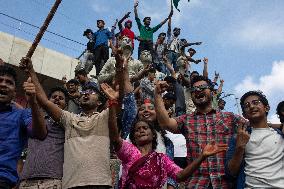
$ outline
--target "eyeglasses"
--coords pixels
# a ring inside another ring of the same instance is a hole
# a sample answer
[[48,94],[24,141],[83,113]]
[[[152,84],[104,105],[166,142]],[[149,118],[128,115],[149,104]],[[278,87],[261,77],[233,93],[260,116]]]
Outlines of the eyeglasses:
[[206,89],[210,89],[210,86],[208,85],[201,85],[199,86],[195,86],[190,89],[191,92],[202,91]]
[[244,110],[248,110],[249,109],[251,105],[257,106],[261,104],[261,101],[259,100],[254,100],[250,102],[246,102],[243,106]]
[[93,90],[86,90],[84,91],[80,91],[80,95],[86,95],[95,94],[97,93]]

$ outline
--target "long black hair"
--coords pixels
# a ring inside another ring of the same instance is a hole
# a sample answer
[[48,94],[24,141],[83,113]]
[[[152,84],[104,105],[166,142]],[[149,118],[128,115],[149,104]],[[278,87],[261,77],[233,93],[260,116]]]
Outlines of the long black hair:
[[146,123],[149,127],[150,128],[153,135],[152,148],[152,150],[156,150],[158,144],[157,137],[157,133],[153,123],[138,119],[136,119],[133,123],[131,127],[130,134],[129,133],[129,138],[133,145],[137,146],[134,135],[135,135],[135,127],[137,123],[142,122]]

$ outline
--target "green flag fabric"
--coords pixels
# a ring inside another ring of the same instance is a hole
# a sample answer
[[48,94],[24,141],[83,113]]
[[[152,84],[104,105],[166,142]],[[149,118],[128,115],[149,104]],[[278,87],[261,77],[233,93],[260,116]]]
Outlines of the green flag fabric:
[[[178,11],[181,11],[178,9],[178,5],[180,1],[181,0],[173,0],[173,4]],[[189,2],[190,0],[187,1]]]

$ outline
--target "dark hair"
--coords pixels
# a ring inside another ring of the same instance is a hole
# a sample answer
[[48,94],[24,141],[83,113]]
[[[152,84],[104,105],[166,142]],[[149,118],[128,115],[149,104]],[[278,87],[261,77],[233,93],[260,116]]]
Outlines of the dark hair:
[[70,79],[67,83],[68,84],[72,84],[79,85],[80,84],[78,80],[74,79]]
[[149,73],[156,73],[156,69],[153,67],[151,67],[148,72]]
[[190,76],[194,74],[200,75],[199,74],[199,72],[197,71],[192,71],[190,74]]
[[218,103],[223,102],[224,102],[225,105],[226,103],[226,102],[223,98],[219,98]]
[[277,106],[276,110],[276,114],[279,116],[283,116],[281,114],[281,108],[284,107],[284,101],[281,101]]
[[130,130],[129,138],[133,145],[134,143],[135,147],[137,144],[135,143],[135,139],[134,134],[135,136],[135,127],[137,123],[142,122],[146,123],[148,125],[151,130],[153,134],[152,149],[153,150],[155,150],[156,149],[158,144],[157,137],[157,132],[156,132],[154,124],[150,122],[144,121],[137,119],[133,122],[133,123]]
[[98,22],[97,23],[101,21],[102,22],[104,23],[102,24],[105,24],[104,20],[100,19],[96,21]]
[[81,75],[86,76],[87,76],[87,73],[85,69],[79,69],[81,70],[76,70],[75,72],[75,76]]
[[8,65],[1,65],[0,68],[0,76],[4,76],[5,75],[9,76],[13,78],[15,82],[15,86],[17,83],[17,76],[16,72],[14,68]]
[[50,99],[53,93],[59,91],[63,93],[65,97],[65,100],[66,106],[69,99],[69,96],[67,90],[65,88],[58,86],[55,87],[51,88],[49,91],[48,98]]
[[[250,96],[258,96],[260,101],[261,101],[263,105],[268,106],[269,106],[269,105],[268,101],[266,97],[263,93],[263,92],[259,90],[257,91],[249,91],[247,92],[241,97],[240,102],[241,107],[243,112],[245,112],[244,109],[244,102],[246,99],[247,98]],[[268,113],[269,112],[265,113],[268,114]]]
[[199,76],[194,76],[196,77],[192,78],[191,82],[191,86],[193,86],[196,82],[203,81],[207,82],[208,86],[209,86],[211,91],[215,88],[214,87],[210,79],[208,79],[208,78],[201,75],[197,75]]
[[180,28],[176,27],[173,29],[173,33],[174,32],[178,30],[182,30]]
[[174,77],[170,76],[166,76],[164,79],[164,81],[167,81],[165,82],[175,84],[176,83],[176,79]]
[[145,20],[149,18],[151,21],[151,17],[144,17],[143,22],[147,21]]
[[86,29],[83,34],[83,36],[87,36],[88,33],[92,33],[93,35],[93,31],[90,29]]
[[91,85],[86,85],[88,86],[84,86],[82,89],[83,91],[88,90],[92,90],[96,92],[98,96],[98,100],[103,104],[99,107],[97,108],[100,109],[105,104],[107,100],[103,93],[96,87]]
[[163,99],[176,100],[176,95],[173,93],[170,92],[166,93],[163,97]]
[[281,113],[282,106],[283,108],[284,106],[284,101],[280,102],[277,106],[276,111],[276,113],[280,119],[280,121],[283,125],[284,121],[284,117]]
[[180,45],[183,49],[187,43],[187,40],[185,39],[180,39],[181,44],[180,42],[181,45]]
[[[161,128],[157,120],[158,119],[154,120],[152,121],[154,122],[151,122],[155,130],[155,131],[160,133],[163,141],[165,145],[169,145],[168,143],[172,142],[171,141],[166,135],[167,134],[165,130]],[[146,100],[147,102],[148,103],[153,104],[154,106],[154,104],[153,100],[149,99],[145,99],[144,102],[144,105]],[[136,120],[139,120],[144,121],[144,120],[139,119],[139,108],[136,116]],[[146,121],[144,122],[148,123],[148,121]],[[139,106],[143,105],[143,102],[142,104]]]
[[189,47],[188,52],[191,51],[193,51],[195,55],[196,51],[196,50],[192,48],[190,48]]
[[158,38],[162,36],[162,35],[166,36],[166,33],[163,32],[159,34],[158,37]]
[[125,20],[124,26],[128,25],[126,24],[129,23],[130,23],[132,27],[132,21],[131,20],[127,20],[126,22]]

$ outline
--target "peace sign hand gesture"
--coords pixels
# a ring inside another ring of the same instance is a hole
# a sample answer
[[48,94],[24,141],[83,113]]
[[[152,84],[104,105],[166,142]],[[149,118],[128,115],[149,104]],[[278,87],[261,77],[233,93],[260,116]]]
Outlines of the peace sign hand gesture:
[[236,148],[245,149],[245,147],[248,142],[250,138],[250,135],[244,126],[239,126],[237,133],[236,144]]

